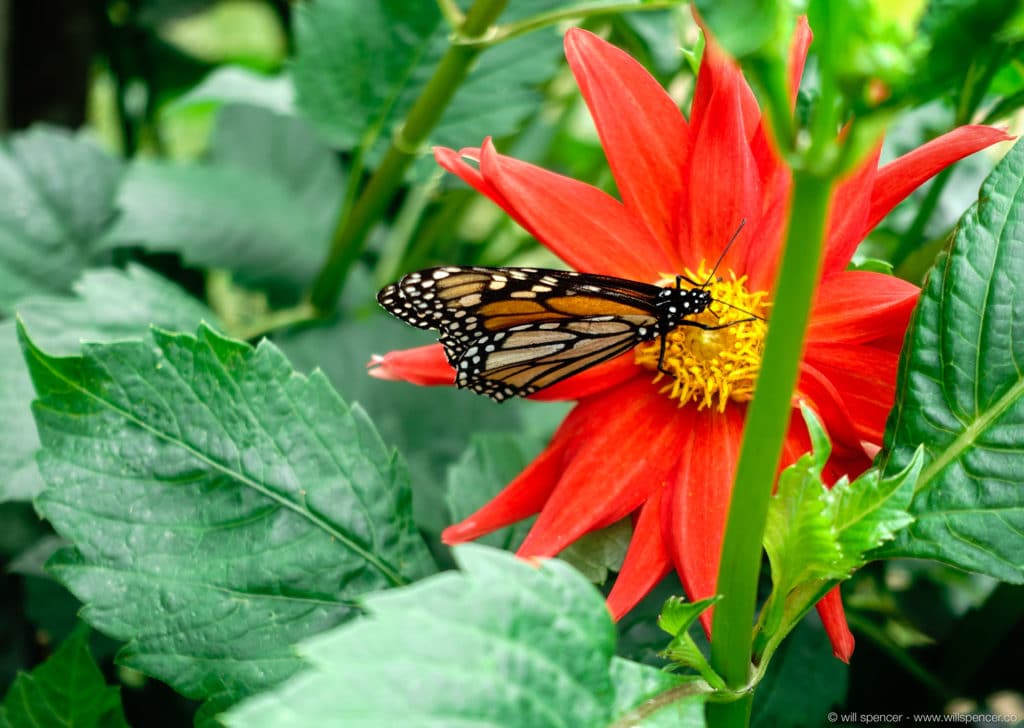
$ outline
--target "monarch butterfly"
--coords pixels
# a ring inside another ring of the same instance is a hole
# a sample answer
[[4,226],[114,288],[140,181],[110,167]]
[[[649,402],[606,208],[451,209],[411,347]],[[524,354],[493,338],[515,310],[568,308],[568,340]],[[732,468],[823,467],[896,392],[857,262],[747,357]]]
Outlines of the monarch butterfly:
[[[378,292],[377,301],[389,313],[415,327],[438,330],[448,362],[456,369],[456,384],[500,402],[512,396],[526,396],[628,351],[640,343],[662,337],[657,369],[664,372],[665,335],[680,325],[710,330],[723,328],[739,321],[714,326],[687,319],[706,310],[714,301],[706,288],[729,248],[728,244],[707,281],[701,284],[677,275],[675,289],[607,276],[548,269],[504,267],[437,267],[413,272]],[[682,288],[682,281],[692,284],[695,288]]]

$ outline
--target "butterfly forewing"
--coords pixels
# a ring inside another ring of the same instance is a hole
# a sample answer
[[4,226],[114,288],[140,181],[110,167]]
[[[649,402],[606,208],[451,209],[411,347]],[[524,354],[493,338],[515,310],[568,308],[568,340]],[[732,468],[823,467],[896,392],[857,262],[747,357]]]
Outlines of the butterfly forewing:
[[513,396],[525,396],[626,352],[643,341],[657,337],[663,324],[657,303],[664,289],[653,285],[616,278],[548,269],[461,267],[448,266],[414,272],[380,291],[378,301],[390,313],[414,326],[438,330],[447,358],[457,372],[457,385],[500,400]]

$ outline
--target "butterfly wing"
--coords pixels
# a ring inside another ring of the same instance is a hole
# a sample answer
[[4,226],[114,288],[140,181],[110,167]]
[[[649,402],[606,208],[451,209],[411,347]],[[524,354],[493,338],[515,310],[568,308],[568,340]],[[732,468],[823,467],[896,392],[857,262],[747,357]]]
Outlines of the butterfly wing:
[[653,336],[657,326],[656,298],[661,288],[624,279],[545,269],[517,268],[441,267],[416,272],[381,290],[377,299],[388,312],[414,326],[439,330],[448,361],[457,369],[457,384],[500,401],[511,396],[525,396],[624,352]]
[[469,344],[450,351],[448,356],[457,373],[456,384],[499,401],[515,396],[526,396],[627,352],[643,340],[638,333],[642,324],[652,325],[653,319],[644,316],[636,320],[610,316],[603,316],[554,322],[520,324],[501,331],[483,333]]

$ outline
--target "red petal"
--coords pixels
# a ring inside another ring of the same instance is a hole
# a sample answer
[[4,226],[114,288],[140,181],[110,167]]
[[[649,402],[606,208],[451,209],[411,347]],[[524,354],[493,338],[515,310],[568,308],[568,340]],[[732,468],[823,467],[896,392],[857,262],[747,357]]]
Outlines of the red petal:
[[882,442],[886,420],[894,402],[899,352],[887,351],[871,346],[840,344],[815,343],[808,345],[805,355],[805,360],[832,383],[841,396],[851,418],[851,423],[859,434],[860,439],[879,444]]
[[[679,455],[679,465],[676,477],[665,494],[663,505],[663,528],[668,548],[689,599],[694,601],[715,595],[723,535],[741,438],[746,407],[730,405],[723,414],[709,410],[696,412],[691,405],[682,409],[693,413],[689,428],[679,430],[680,439],[676,445]],[[705,630],[710,631],[711,614],[709,609],[701,617]]]
[[658,279],[660,271],[672,270],[671,262],[646,230],[621,203],[597,188],[497,153],[489,143],[482,148],[481,172],[525,221],[528,229],[546,246],[572,267],[583,272],[612,275],[644,281]]
[[455,381],[455,372],[445,357],[443,348],[439,343],[409,349],[392,351],[384,355],[373,355],[367,365],[369,375],[380,379],[396,381],[404,381],[423,386],[452,386]]
[[871,194],[870,210],[862,236],[880,222],[896,205],[927,180],[945,168],[957,161],[995,143],[1013,140],[1012,136],[998,128],[976,125],[970,125],[957,128],[935,139],[887,164],[879,170]]
[[920,292],[918,287],[897,277],[866,271],[841,271],[822,280],[817,293],[807,335],[808,342],[844,342],[849,343],[869,341],[897,334],[900,339],[905,332]]
[[800,372],[794,406],[798,406],[801,400],[805,401],[817,414],[831,439],[835,453],[845,457],[862,451],[860,434],[841,394],[835,385],[828,377],[807,361],[803,361],[800,366]]
[[809,48],[813,38],[806,16],[799,16],[791,42],[789,64],[789,83],[791,100],[795,106],[800,85]]
[[650,373],[636,365],[633,351],[612,360],[593,367],[531,395],[528,399],[544,401],[578,400],[619,385],[636,376],[649,376]]
[[661,503],[665,488],[660,488],[642,506],[624,562],[607,600],[607,607],[617,622],[647,595],[671,569],[672,563],[662,536],[661,517]]
[[534,237],[538,237],[537,233],[530,226],[516,211],[489,180],[485,179],[478,168],[466,163],[465,157],[478,162],[480,157],[480,149],[467,148],[456,152],[451,149],[443,147],[433,147],[435,159],[441,167],[458,176],[464,181],[479,192],[485,195],[505,211],[509,216]]
[[705,33],[706,43],[696,82],[690,115],[691,133],[696,134],[697,128],[704,125],[705,121],[714,124],[719,121],[711,107],[713,97],[724,88],[739,102],[740,115],[747,140],[753,136],[761,120],[761,113],[755,97],[746,82],[737,64],[725,52],[703,26],[701,19],[696,18]]
[[662,247],[674,270],[680,269],[675,243],[679,238],[678,221],[683,192],[683,171],[686,161],[688,130],[685,119],[671,98],[640,64],[623,51],[584,30],[572,27],[565,36],[566,56],[593,118],[623,201],[644,223],[653,237]]
[[684,242],[683,256],[688,265],[697,266],[703,259],[709,266],[716,261],[741,222],[745,218],[747,230],[742,232],[722,264],[722,270],[741,270],[735,261],[743,262],[760,223],[762,192],[758,171],[743,123],[741,96],[736,90],[746,84],[739,75],[730,75],[734,82],[718,85],[709,103],[707,112],[712,123],[702,124],[697,132],[691,158],[689,183],[690,239]]
[[672,401],[658,394],[647,378],[637,378],[623,385],[581,401],[571,415],[580,417],[579,433],[564,461],[564,473],[518,553],[525,557],[554,555],[587,532],[610,524],[633,512],[655,491],[662,486],[675,466],[677,458],[676,439],[685,426],[690,408],[678,408]]
[[855,645],[854,637],[848,627],[841,599],[840,589],[838,585],[823,597],[817,604],[817,610],[831,642],[834,656],[849,664]]
[[583,422],[577,406],[566,418],[560,426],[546,449],[493,499],[466,519],[445,529],[441,535],[442,542],[449,545],[465,542],[479,537],[528,517],[540,511],[561,475],[567,450],[578,435],[578,429]]
[[838,184],[834,192],[829,214],[828,232],[825,247],[822,275],[826,276],[845,268],[869,229],[866,224],[868,214],[871,189],[877,170],[877,164],[881,149],[880,142],[873,151],[850,176]]

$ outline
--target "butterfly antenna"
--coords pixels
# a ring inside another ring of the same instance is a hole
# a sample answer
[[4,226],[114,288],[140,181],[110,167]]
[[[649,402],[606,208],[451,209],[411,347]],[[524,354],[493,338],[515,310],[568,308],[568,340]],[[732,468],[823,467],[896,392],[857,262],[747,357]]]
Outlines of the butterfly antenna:
[[714,266],[707,279],[699,288],[703,288],[707,286],[714,277],[716,272],[731,248],[746,223],[746,219],[742,218],[737,228],[731,237]]
[[715,299],[715,302],[729,307],[740,312],[759,320],[766,321],[765,318],[752,312],[746,310],[721,300]]

